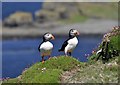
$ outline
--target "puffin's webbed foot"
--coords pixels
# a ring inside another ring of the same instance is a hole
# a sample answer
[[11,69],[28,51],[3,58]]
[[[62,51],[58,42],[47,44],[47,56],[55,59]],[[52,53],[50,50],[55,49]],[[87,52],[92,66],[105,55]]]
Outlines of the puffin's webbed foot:
[[69,57],[67,56],[69,55],[65,54],[66,57]]

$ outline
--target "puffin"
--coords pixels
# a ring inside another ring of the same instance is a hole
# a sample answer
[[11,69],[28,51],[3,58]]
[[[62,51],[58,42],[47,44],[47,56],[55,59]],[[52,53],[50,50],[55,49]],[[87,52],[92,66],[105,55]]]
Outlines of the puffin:
[[50,59],[53,47],[53,45],[50,41],[50,40],[54,40],[56,38],[52,35],[54,34],[52,34],[48,32],[43,35],[43,40],[41,44],[40,43],[38,49],[41,55],[42,59],[42,63],[44,63],[44,57],[46,56],[50,57],[48,58]]
[[58,50],[59,52],[63,51],[64,52],[67,57],[69,55],[70,57],[73,50],[74,50],[78,43],[78,41],[77,37],[79,34],[79,32],[75,29],[70,29],[69,34],[69,38],[63,43],[61,48]]

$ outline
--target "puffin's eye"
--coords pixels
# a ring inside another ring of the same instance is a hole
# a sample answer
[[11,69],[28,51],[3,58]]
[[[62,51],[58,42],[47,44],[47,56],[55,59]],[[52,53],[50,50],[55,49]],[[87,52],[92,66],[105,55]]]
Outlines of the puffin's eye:
[[46,35],[49,36],[49,34]]
[[71,32],[74,32],[74,30],[71,30]]

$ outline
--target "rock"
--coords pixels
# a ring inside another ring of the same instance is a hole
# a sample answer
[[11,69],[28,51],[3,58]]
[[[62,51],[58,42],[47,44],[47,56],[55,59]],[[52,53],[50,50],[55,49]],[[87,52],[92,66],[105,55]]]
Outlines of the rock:
[[35,12],[35,20],[39,22],[54,21],[56,20],[57,21],[61,19],[67,19],[71,17],[79,14],[79,11],[76,3],[68,3],[62,2],[58,3],[56,2],[49,2],[51,3],[47,2],[44,2],[42,7],[43,8]]
[[7,18],[3,21],[3,25],[6,26],[14,27],[24,25],[28,24],[26,25],[28,25],[32,23],[33,17],[32,19],[32,14],[27,12],[23,12],[17,11],[19,12],[14,12],[16,13],[12,14]]
[[[50,2],[50,0],[45,0],[45,1],[42,5],[42,10],[41,8],[39,12],[39,10],[35,13],[36,19],[36,21],[42,22],[51,21],[55,21],[55,22],[60,20],[63,19],[69,19],[69,20],[74,18],[74,19],[78,17],[85,18],[83,17],[98,19],[104,18],[108,19],[117,19],[117,16],[116,18],[112,15],[116,14],[115,15],[116,17],[118,13],[117,12],[118,8],[117,10],[117,5],[116,3],[112,4],[108,3],[104,4],[100,3],[93,3],[85,2],[87,3],[75,2],[56,2],[55,0],[51,0],[54,2]],[[107,11],[105,10],[109,10],[110,13],[107,14]],[[100,11],[97,10],[102,10]],[[104,13],[102,12],[105,11]],[[75,0],[71,0],[73,1]],[[113,14],[111,13],[115,13]],[[114,11],[115,10],[117,11]]]
[[35,19],[36,21],[41,23],[55,20],[56,19],[58,19],[58,14],[56,13],[54,13],[50,11],[41,10],[36,12],[35,13]]

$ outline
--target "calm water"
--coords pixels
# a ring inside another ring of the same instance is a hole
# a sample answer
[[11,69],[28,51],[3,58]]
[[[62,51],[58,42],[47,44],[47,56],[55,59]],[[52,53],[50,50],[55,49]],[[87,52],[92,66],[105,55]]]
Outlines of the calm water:
[[[42,40],[40,39],[25,39],[21,40],[4,40],[2,43],[3,48],[2,51],[3,55],[2,53],[2,67],[3,65],[2,69],[3,73],[2,77],[16,77],[21,74],[22,71],[27,67],[28,67],[34,63],[41,61],[40,53],[38,51],[38,46],[41,41],[42,43]],[[78,45],[72,54],[72,56],[73,56],[83,62],[87,61],[87,58],[83,55],[91,53],[91,51],[95,48],[97,48],[99,42],[100,44],[101,40],[101,36],[80,36],[79,39],[79,43]],[[61,51],[59,54],[58,50],[61,46],[64,40],[66,40],[66,38],[60,37],[55,40],[51,42],[54,43],[54,49],[52,55],[53,56],[63,55],[63,54]]]

